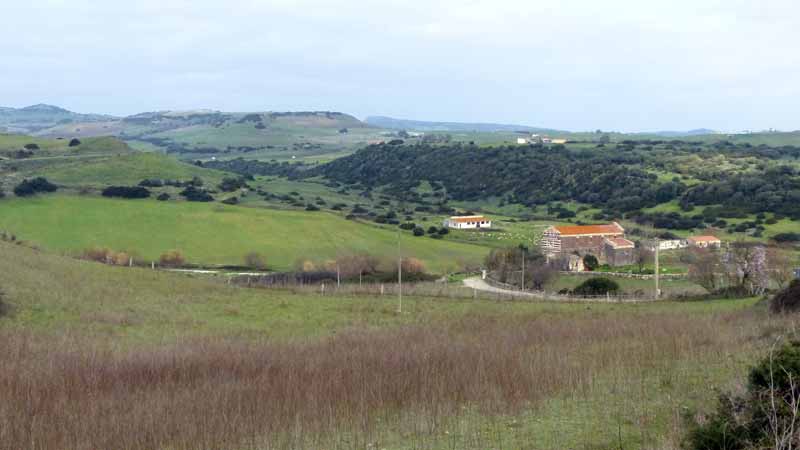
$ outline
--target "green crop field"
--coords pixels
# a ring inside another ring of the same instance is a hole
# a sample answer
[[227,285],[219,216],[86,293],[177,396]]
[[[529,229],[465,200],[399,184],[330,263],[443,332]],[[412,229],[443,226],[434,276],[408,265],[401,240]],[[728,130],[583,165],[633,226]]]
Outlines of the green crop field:
[[[392,231],[348,220],[336,215],[324,212],[289,211],[216,204],[146,200],[123,201],[92,197],[54,195],[23,199],[7,199],[0,202],[0,229],[8,230],[47,249],[76,253],[94,245],[131,252],[146,260],[157,259],[161,253],[171,249],[180,249],[190,262],[201,264],[242,264],[245,254],[258,251],[266,256],[270,269],[289,269],[296,261],[304,259],[322,261],[348,253],[363,252],[382,257],[392,257],[397,254],[397,234]],[[459,261],[478,262],[488,252],[485,247],[400,234],[402,253],[425,261],[429,270],[436,272],[458,265]]]

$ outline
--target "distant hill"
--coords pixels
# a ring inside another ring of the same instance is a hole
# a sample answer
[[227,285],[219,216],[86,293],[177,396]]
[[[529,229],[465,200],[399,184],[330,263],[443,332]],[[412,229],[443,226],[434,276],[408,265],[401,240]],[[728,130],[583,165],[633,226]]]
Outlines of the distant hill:
[[517,131],[532,132],[563,133],[563,131],[552,129],[511,124],[481,123],[439,122],[399,119],[383,116],[370,116],[365,119],[366,124],[382,128],[402,130],[431,131],[478,132],[515,132]]
[[665,137],[680,137],[695,136],[710,135],[717,134],[717,131],[705,128],[702,128],[685,131],[674,131],[670,130],[651,132],[635,133],[640,134],[653,135]]
[[0,107],[0,126],[11,132],[20,133],[32,133],[36,132],[59,125],[78,122],[87,123],[106,121],[113,119],[113,117],[104,115],[94,114],[86,114],[76,113],[57,106],[45,104],[37,104],[21,108]]

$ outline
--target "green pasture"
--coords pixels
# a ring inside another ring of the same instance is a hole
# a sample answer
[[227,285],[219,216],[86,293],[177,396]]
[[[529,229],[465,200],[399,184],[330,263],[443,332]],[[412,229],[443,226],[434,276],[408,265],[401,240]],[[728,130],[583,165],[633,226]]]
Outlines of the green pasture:
[[439,272],[456,267],[462,262],[480,262],[488,250],[484,247],[418,237],[344,219],[340,216],[324,212],[291,211],[223,205],[218,203],[160,202],[153,200],[121,200],[63,195],[50,195],[23,199],[14,198],[0,201],[0,229],[11,231],[21,238],[38,244],[49,250],[76,253],[93,246],[107,247],[119,251],[128,251],[147,261],[156,260],[161,253],[171,249],[181,249],[189,262],[200,264],[241,264],[245,255],[250,252],[259,252],[265,256],[270,268],[278,270],[290,269],[297,260],[324,261],[347,253],[362,252],[393,259],[397,255],[399,234],[401,251],[405,256],[420,258],[431,272]]

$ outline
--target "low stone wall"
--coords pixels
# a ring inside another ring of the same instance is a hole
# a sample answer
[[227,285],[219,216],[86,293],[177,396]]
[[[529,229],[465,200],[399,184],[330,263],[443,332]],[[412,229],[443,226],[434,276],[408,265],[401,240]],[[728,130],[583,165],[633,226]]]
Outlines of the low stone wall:
[[[561,271],[558,273],[565,275],[572,275],[589,276],[600,277],[604,276],[646,280],[652,280],[656,276],[653,274],[635,274],[624,272],[613,272],[591,271],[584,271],[580,272],[574,271]],[[659,278],[662,279],[685,279],[689,276],[686,274],[661,274]]]

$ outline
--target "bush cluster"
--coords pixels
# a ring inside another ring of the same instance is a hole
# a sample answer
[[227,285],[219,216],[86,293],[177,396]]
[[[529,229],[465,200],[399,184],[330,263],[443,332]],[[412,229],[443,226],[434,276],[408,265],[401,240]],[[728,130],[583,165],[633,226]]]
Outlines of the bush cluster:
[[56,185],[51,183],[46,178],[38,177],[30,180],[26,179],[24,180],[14,188],[15,195],[22,197],[34,195],[38,193],[45,193],[54,192],[58,189]]
[[105,247],[93,247],[84,250],[82,256],[83,259],[107,264],[125,266],[131,264],[133,257],[130,253],[122,251],[117,252]]
[[180,195],[186,198],[187,201],[200,202],[211,202],[215,199],[207,192],[194,186],[187,186],[184,190],[180,192]]
[[619,292],[620,288],[619,284],[615,281],[608,278],[598,277],[594,277],[585,281],[572,290],[572,295],[587,296],[594,296],[611,294],[615,294]]
[[160,255],[159,262],[160,265],[166,267],[182,267],[185,263],[185,258],[180,250],[170,250]]
[[148,198],[151,194],[149,190],[144,187],[138,186],[110,186],[103,189],[101,194],[105,197],[113,197],[131,199],[137,199]]
[[794,341],[788,343],[762,360],[749,373],[746,393],[742,395],[724,394],[720,397],[716,411],[707,416],[691,420],[683,448],[691,450],[707,450],[712,449],[737,450],[769,448],[794,448],[792,447],[775,446],[774,436],[790,432],[797,410],[793,405],[800,394],[800,387],[797,382],[800,372],[800,342]]

